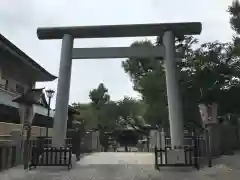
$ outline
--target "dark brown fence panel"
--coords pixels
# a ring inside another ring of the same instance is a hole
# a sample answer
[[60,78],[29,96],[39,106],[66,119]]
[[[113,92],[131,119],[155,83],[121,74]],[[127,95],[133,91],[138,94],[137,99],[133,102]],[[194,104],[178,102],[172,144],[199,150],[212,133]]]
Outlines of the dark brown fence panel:
[[[199,163],[201,162],[199,161],[200,155],[200,150],[199,146],[201,138],[197,136],[191,136],[186,137],[184,137],[188,139],[188,141],[193,143],[192,144],[186,145],[183,147],[184,151],[184,163],[179,163],[173,164],[168,162],[168,154],[170,149],[172,149],[171,145],[169,144],[170,138],[166,136],[165,139],[165,147],[163,148],[157,149],[157,147],[155,147],[155,168],[158,169],[161,167],[168,167],[172,166],[174,167],[179,166],[184,167],[194,167],[198,169],[199,169],[200,165]],[[159,160],[160,158],[160,162]]]
[[69,170],[72,166],[71,162],[72,152],[72,147],[62,147],[58,148],[54,147],[47,147],[41,148],[37,147],[33,147],[32,150],[32,157],[30,166],[30,170],[32,167],[43,166],[67,166]]

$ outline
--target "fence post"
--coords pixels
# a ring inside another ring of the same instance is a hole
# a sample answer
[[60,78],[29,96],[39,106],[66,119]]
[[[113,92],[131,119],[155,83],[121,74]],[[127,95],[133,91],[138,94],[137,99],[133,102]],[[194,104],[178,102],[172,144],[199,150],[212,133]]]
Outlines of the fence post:
[[194,143],[193,146],[194,150],[193,148],[194,152],[194,165],[196,169],[199,169],[200,167],[199,161],[200,163],[199,158],[199,140],[196,134],[195,129],[193,132],[193,139]]
[[206,144],[207,153],[208,159],[208,167],[212,167],[212,159],[211,144],[211,132],[209,127],[206,127],[205,130]]
[[158,166],[158,154],[156,145],[154,149],[155,153],[155,167],[157,170]]
[[0,157],[1,162],[0,160],[1,165],[1,169],[5,169],[6,161],[6,147],[4,146],[0,146],[2,150],[1,151],[1,155],[0,153],[1,159]]

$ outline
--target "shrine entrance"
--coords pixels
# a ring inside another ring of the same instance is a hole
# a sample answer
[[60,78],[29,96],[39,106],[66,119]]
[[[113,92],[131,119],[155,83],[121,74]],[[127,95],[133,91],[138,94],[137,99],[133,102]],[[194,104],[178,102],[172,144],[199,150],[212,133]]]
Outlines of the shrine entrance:
[[[198,22],[191,22],[189,23],[176,23],[154,24],[119,25],[92,26],[74,27],[62,27],[38,28],[37,33],[39,39],[62,39],[62,44],[60,65],[56,101],[56,109],[54,119],[54,127],[53,146],[63,146],[66,133],[70,83],[71,75],[72,59],[121,58],[143,58],[152,57],[164,59],[165,64],[169,114],[171,141],[172,147],[181,147],[183,144],[183,129],[182,104],[180,97],[176,69],[175,36],[192,35],[197,35],[201,33],[202,25]],[[74,38],[99,38],[122,37],[139,37],[142,36],[163,36],[163,46],[147,47],[110,47],[80,48],[73,48],[73,44]]]

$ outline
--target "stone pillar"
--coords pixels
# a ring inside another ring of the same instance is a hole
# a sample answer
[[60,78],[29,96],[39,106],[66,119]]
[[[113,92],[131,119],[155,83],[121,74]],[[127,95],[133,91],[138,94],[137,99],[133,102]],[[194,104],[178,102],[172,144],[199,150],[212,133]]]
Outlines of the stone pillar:
[[165,148],[165,134],[163,128],[160,133],[160,148],[163,149]]
[[8,155],[7,164],[7,168],[11,168],[12,166],[12,151],[13,145],[10,145],[8,148]]
[[58,146],[63,146],[65,143],[66,132],[67,128],[68,108],[69,99],[70,87],[71,76],[72,60],[73,38],[71,35],[65,34],[63,37],[62,41],[62,45],[60,63],[57,92],[56,101],[56,107],[54,119],[53,134],[53,138],[52,140],[53,146],[60,147]]
[[170,31],[166,31],[164,34],[163,39],[163,43],[165,47],[165,60],[166,82],[167,87],[168,105],[169,116],[170,126],[171,144],[174,148],[174,146],[180,146],[184,145],[183,119],[182,108],[182,104],[180,96],[179,87],[177,76],[177,71],[175,53],[175,39],[174,34]]
[[161,143],[160,145],[161,141],[160,139],[161,137],[159,128],[157,132],[156,143],[156,147],[159,149],[161,147]]
[[16,158],[15,165],[21,164],[23,155],[23,144],[21,143],[23,143],[22,139],[23,141],[23,136],[20,131],[12,131],[11,133],[12,137],[13,138],[11,138],[16,147]]
[[7,169],[11,167],[12,163],[12,148],[13,146],[12,141],[7,140],[5,141],[0,142],[0,150],[1,148],[0,155],[0,168],[3,169]]
[[6,147],[0,144],[1,152],[0,156],[0,160],[1,166],[0,164],[1,169],[5,169],[6,167],[6,156],[7,150],[6,152]]

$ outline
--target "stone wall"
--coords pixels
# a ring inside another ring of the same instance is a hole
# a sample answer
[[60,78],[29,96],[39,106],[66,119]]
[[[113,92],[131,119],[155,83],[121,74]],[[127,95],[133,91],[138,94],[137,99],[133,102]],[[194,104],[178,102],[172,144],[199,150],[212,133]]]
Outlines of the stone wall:
[[212,155],[216,157],[223,154],[232,154],[234,150],[239,149],[240,145],[239,138],[238,129],[240,129],[236,126],[235,126],[228,124],[214,124],[216,125],[211,125],[210,136],[211,136],[210,141],[212,153]]
[[221,153],[224,154],[230,154],[232,153],[234,149],[238,149],[239,147],[239,143],[237,131],[237,127],[235,127],[231,125],[226,124],[222,124],[220,127],[221,134],[220,135],[221,138],[220,139],[221,145],[220,143]]
[[[22,164],[23,160],[23,149],[22,147],[24,143],[24,141],[20,131],[12,131],[10,135],[1,135],[0,138],[0,171],[6,169],[10,168],[13,166],[17,165]],[[37,142],[37,138],[33,137],[32,137],[29,144],[30,148],[31,149]],[[30,150],[29,155],[31,155],[31,151]]]
[[212,124],[214,125],[210,125],[209,132],[210,133],[205,135],[206,137],[204,138],[208,138],[207,142],[210,141],[209,143],[211,144],[211,152],[212,156],[216,157],[220,155],[221,155],[221,127],[219,124]]
[[[20,124],[16,124],[0,122],[0,156],[8,156],[7,159],[5,157],[4,159],[0,157],[0,169],[3,169],[8,168],[14,165],[17,165],[22,163],[22,155],[23,151],[22,147],[23,141],[23,137],[21,136],[22,132],[22,125]],[[37,143],[36,137],[40,136],[44,136],[46,133],[46,128],[42,127],[33,126],[32,129],[31,139],[30,142],[30,146],[31,146]],[[51,138],[52,134],[52,129],[49,129],[49,135]],[[11,146],[8,146],[10,142]],[[14,157],[14,159],[11,158]]]
[[[17,131],[21,132],[22,130],[22,126],[21,124],[17,124],[9,123],[0,122],[0,136],[5,135],[10,135],[12,131]],[[34,126],[32,126],[32,136],[36,137],[37,136],[44,136],[46,133],[46,128],[42,127]],[[49,128],[48,133],[51,138],[53,133],[51,128]]]

